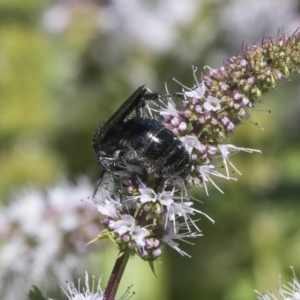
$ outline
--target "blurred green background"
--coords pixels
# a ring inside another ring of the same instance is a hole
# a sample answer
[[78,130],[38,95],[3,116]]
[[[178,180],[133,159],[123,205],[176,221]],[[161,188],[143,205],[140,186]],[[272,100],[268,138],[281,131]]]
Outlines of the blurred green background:
[[[91,145],[91,141],[96,127],[110,116],[134,89],[145,83],[153,91],[163,92],[165,81],[172,92],[182,89],[172,80],[173,76],[188,87],[194,85],[191,65],[199,66],[199,76],[205,66],[220,67],[229,56],[242,54],[242,45],[260,42],[266,36],[276,37],[279,28],[290,35],[300,26],[300,1],[283,1],[196,0],[126,1],[95,0],[43,1],[1,0],[0,5],[0,195],[2,203],[8,203],[11,194],[29,185],[39,187],[50,185],[65,177],[72,181],[85,174],[95,183],[100,173]],[[207,299],[242,300],[255,299],[254,289],[275,291],[281,273],[283,283],[291,278],[291,264],[300,275],[300,132],[300,76],[296,73],[263,98],[263,103],[251,111],[251,121],[257,122],[265,131],[246,120],[235,132],[232,143],[238,146],[261,149],[263,154],[238,154],[231,159],[243,175],[238,182],[217,181],[226,194],[220,194],[213,186],[209,187],[210,197],[201,189],[194,190],[194,195],[206,204],[197,206],[216,221],[215,226],[204,217],[199,224],[205,236],[198,239],[195,246],[181,245],[182,249],[192,255],[192,259],[182,257],[175,251],[168,249],[157,267],[157,279],[153,276],[147,264],[136,258],[128,264],[120,291],[134,283],[135,299],[188,300]],[[118,251],[108,244],[101,254],[103,265],[86,268],[96,274],[104,273],[102,282],[104,287]]]

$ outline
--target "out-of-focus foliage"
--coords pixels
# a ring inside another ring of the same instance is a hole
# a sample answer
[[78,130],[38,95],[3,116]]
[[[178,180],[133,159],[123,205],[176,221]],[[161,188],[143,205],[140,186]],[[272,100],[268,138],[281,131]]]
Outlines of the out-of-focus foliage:
[[[26,185],[41,186],[48,185],[65,175],[72,180],[85,173],[95,182],[100,173],[91,145],[92,136],[97,125],[108,118],[135,88],[143,84],[155,91],[164,92],[164,83],[168,82],[169,91],[180,91],[180,86],[172,80],[173,76],[188,87],[194,85],[191,64],[199,66],[199,76],[204,66],[219,67],[228,56],[242,53],[242,44],[257,42],[268,36],[276,37],[279,28],[289,35],[300,25],[299,8],[296,1],[241,1],[237,0],[223,1],[170,0],[150,1],[133,0],[121,1],[100,0],[78,1],[37,1],[5,0],[0,3],[0,194],[2,203],[9,202],[10,194]],[[221,183],[225,196],[210,187],[210,197],[205,196],[203,190],[195,190],[195,196],[206,203],[200,207],[216,221],[215,226],[205,219],[199,222],[204,234],[193,247],[187,245],[184,250],[193,255],[192,259],[182,258],[175,252],[166,253],[163,260],[163,271],[158,271],[157,285],[146,290],[147,282],[140,283],[135,279],[147,271],[146,281],[152,275],[143,262],[133,269],[129,266],[124,278],[124,286],[134,284],[137,299],[155,299],[153,288],[161,300],[175,299],[255,299],[254,289],[263,290],[272,289],[278,281],[278,273],[285,275],[294,264],[296,273],[300,270],[299,251],[300,243],[299,216],[300,202],[299,87],[300,79],[298,73],[264,98],[264,102],[251,112],[252,119],[239,127],[233,136],[233,143],[238,146],[261,149],[263,154],[239,154],[232,159],[243,175],[238,182]],[[107,266],[97,266],[93,272],[104,272],[103,285],[115,260],[111,257]],[[258,122],[264,131],[250,122]]]
[[46,300],[46,299],[42,294],[38,288],[39,287],[33,286],[32,287],[29,292],[28,294],[28,298],[31,300]]

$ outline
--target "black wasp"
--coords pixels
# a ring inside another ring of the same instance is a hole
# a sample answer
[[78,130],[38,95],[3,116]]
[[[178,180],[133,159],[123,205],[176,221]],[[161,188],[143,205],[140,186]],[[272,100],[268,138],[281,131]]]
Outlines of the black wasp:
[[[94,192],[95,195],[103,177],[106,171],[113,174],[126,169],[130,166],[142,167],[144,169],[150,169],[154,172],[172,178],[180,177],[185,178],[188,174],[191,167],[190,157],[183,144],[176,135],[157,120],[148,118],[144,118],[143,113],[145,105],[145,100],[157,100],[160,95],[155,93],[150,93],[146,94],[147,90],[142,85],[130,96],[106,122],[98,127],[93,139],[93,147],[97,157],[98,163],[102,168],[102,173]],[[135,109],[135,116],[131,117],[129,115]]]

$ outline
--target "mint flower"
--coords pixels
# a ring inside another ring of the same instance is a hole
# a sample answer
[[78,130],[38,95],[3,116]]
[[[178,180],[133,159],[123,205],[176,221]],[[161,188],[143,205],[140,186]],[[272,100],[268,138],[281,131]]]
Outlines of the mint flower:
[[[193,219],[194,214],[202,214],[209,218],[206,214],[192,207],[194,204],[190,196],[181,195],[181,189],[163,190],[160,193],[148,187],[138,179],[134,182],[127,179],[122,183],[127,186],[127,192],[123,191],[122,201],[114,200],[120,198],[113,194],[103,199],[94,199],[98,210],[101,214],[103,228],[99,235],[93,240],[108,238],[122,251],[128,250],[132,255],[136,254],[145,260],[151,261],[161,256],[165,245],[169,245],[181,254],[187,255],[185,252],[179,249],[178,244],[174,245],[173,239],[192,238],[203,235]],[[186,233],[179,233],[178,230],[185,227]],[[178,222],[179,218],[183,219],[182,223]],[[197,233],[192,232],[194,228]]]
[[[210,185],[223,193],[222,189],[214,182],[214,176],[226,180],[238,180],[231,174],[230,169],[241,176],[241,173],[230,160],[231,155],[241,151],[249,153],[260,153],[260,150],[252,149],[234,145],[229,142],[236,128],[244,121],[250,121],[250,111],[261,101],[261,97],[292,72],[300,70],[300,33],[296,32],[293,36],[280,35],[276,40],[269,38],[265,39],[261,45],[249,45],[245,47],[243,56],[232,56],[220,69],[210,69],[205,75],[198,79],[196,73],[198,68],[193,68],[194,86],[188,87],[180,83],[182,91],[173,93],[158,94],[158,101],[146,101],[146,119],[155,119],[164,124],[166,128],[175,134],[176,147],[184,147],[189,156],[187,172],[176,173],[184,175],[167,178],[157,165],[158,158],[146,157],[145,161],[137,154],[140,150],[131,145],[122,145],[120,152],[129,150],[130,161],[120,159],[122,153],[115,153],[119,159],[113,169],[111,181],[116,183],[114,188],[106,188],[102,185],[106,197],[96,197],[95,203],[101,215],[103,229],[94,240],[108,238],[121,250],[115,266],[119,277],[112,276],[108,285],[107,295],[112,295],[118,285],[129,256],[137,255],[151,263],[163,254],[165,246],[169,246],[184,256],[190,256],[180,248],[179,242],[188,242],[188,239],[198,237],[202,235],[197,216],[201,214],[210,219],[205,213],[193,207],[195,200],[188,192],[192,186],[203,187],[208,196]],[[160,146],[155,132],[148,132],[148,136],[143,138],[143,147],[155,140],[154,146]],[[116,161],[112,158],[111,164]]]
[[103,291],[100,285],[101,281],[101,277],[98,281],[97,286],[95,286],[95,281],[94,283],[95,278],[93,276],[92,285],[92,289],[90,289],[90,284],[88,274],[86,271],[85,276],[85,287],[82,288],[81,285],[80,279],[79,279],[77,289],[73,282],[68,283],[67,281],[66,286],[66,288],[61,287],[67,297],[67,299],[72,300],[102,300],[103,298]]
[[178,240],[189,244],[193,244],[184,240],[187,238],[195,238],[199,236],[202,236],[202,233],[200,231],[196,232],[191,232],[187,225],[185,224],[180,224],[177,222],[172,223],[174,224],[168,223],[168,224],[164,231],[164,234],[162,240],[164,242],[183,256],[186,256],[191,257],[191,256],[179,248],[179,243],[178,243],[173,240]]
[[[257,299],[262,300],[300,300],[300,284],[295,275],[295,273],[294,276],[293,281],[288,283],[288,285],[282,285],[280,282],[280,286],[281,287],[277,288],[278,297],[276,296],[271,292],[267,292],[263,294],[262,294],[257,291],[256,292],[258,295]],[[292,267],[293,273],[295,272],[294,271]]]
[[[231,175],[230,168],[240,175],[241,173],[230,160],[231,155],[241,151],[249,153],[260,153],[260,150],[253,149],[236,146],[228,142],[236,127],[244,120],[250,120],[249,111],[260,101],[263,94],[276,86],[277,82],[288,76],[290,72],[299,70],[300,64],[299,52],[300,44],[300,34],[296,33],[291,37],[281,35],[275,40],[269,38],[264,40],[261,45],[248,45],[244,50],[244,56],[232,56],[220,69],[209,69],[208,73],[199,80],[196,75],[197,68],[193,68],[194,86],[190,88],[179,83],[183,89],[181,92],[159,96],[159,105],[153,101],[147,102],[148,114],[147,118],[154,118],[159,120],[178,137],[190,156],[191,167],[189,173],[186,177],[164,178],[161,174],[156,174],[156,170],[147,164],[135,166],[125,165],[124,171],[114,174],[119,176],[120,180],[118,188],[107,190],[107,198],[95,200],[102,217],[103,229],[96,239],[110,237],[122,252],[129,248],[131,255],[136,254],[147,260],[155,260],[163,250],[165,244],[170,246],[178,251],[178,245],[174,246],[173,237],[179,237],[178,227],[186,227],[185,238],[195,237],[194,232],[201,232],[194,218],[196,214],[202,214],[210,219],[206,214],[193,208],[194,200],[189,194],[189,187],[196,186],[203,187],[208,196],[210,184],[222,193],[222,189],[214,182],[214,177],[230,180],[237,180]],[[154,241],[158,241],[158,245],[150,250],[144,245],[149,245]],[[164,233],[168,227],[173,229],[172,238]]]
[[226,172],[227,178],[229,178],[229,172],[228,163],[240,176],[241,174],[235,166],[230,162],[229,157],[232,154],[239,153],[237,152],[243,151],[249,153],[258,152],[256,153],[261,153],[261,151],[260,150],[245,148],[241,147],[237,147],[231,144],[222,144],[218,145],[218,151],[221,153],[222,161],[224,165]]
[[[104,298],[104,292],[101,287],[101,276],[99,279],[97,283],[95,283],[95,278],[93,275],[91,284],[89,278],[87,271],[86,273],[85,271],[85,286],[81,288],[81,282],[79,278],[78,282],[78,286],[76,287],[73,282],[68,283],[67,281],[65,288],[61,287],[66,296],[68,300],[103,300]],[[128,300],[132,297],[133,293],[131,292],[130,291],[132,287],[133,286],[129,286],[125,292],[118,300]],[[89,287],[92,286],[91,288]],[[48,299],[51,300],[53,299]]]
[[3,242],[0,251],[0,263],[1,267],[0,278],[0,291],[2,299],[24,299],[29,286],[34,283],[44,288],[45,281],[50,294],[50,288],[56,289],[56,282],[81,273],[86,267],[87,260],[86,256],[88,252],[96,249],[86,246],[87,242],[98,232],[99,215],[93,207],[85,205],[82,201],[92,191],[92,184],[85,178],[80,178],[75,185],[63,180],[57,185],[48,187],[46,191],[32,188],[28,188],[12,197],[7,206],[2,205],[0,212],[0,237]]
[[204,102],[203,107],[206,111],[217,111],[221,109],[221,103],[220,105],[221,101],[220,100],[214,97],[210,96],[208,96],[206,100],[206,102]]
[[104,202],[99,203],[98,207],[98,211],[103,215],[105,215],[111,218],[117,218],[118,216],[118,210],[121,206],[122,205],[118,202],[113,200],[114,199],[109,199],[105,198],[104,201]]
[[123,236],[126,234],[130,235],[131,239],[126,236],[126,240],[122,239],[127,242],[132,241],[134,241],[139,249],[144,247],[145,245],[145,237],[149,235],[149,231],[145,228],[141,228],[140,226],[136,226],[135,224],[135,220],[132,216],[128,215],[123,215],[121,220],[114,222],[113,231],[113,232],[118,234],[119,236]]
[[[235,129],[242,121],[250,119],[249,112],[255,105],[261,101],[261,97],[271,89],[275,88],[276,84],[293,72],[299,71],[300,65],[300,33],[296,32],[293,36],[289,37],[283,34],[276,39],[266,38],[261,45],[247,45],[244,50],[244,56],[234,56],[228,59],[224,66],[218,69],[212,69],[198,81],[196,76],[197,68],[192,68],[196,84],[192,89],[181,84],[183,92],[174,94],[182,97],[181,104],[175,109],[173,99],[171,104],[166,104],[161,113],[164,117],[164,122],[167,127],[179,136],[190,154],[193,165],[188,182],[199,186],[203,184],[207,192],[206,182],[211,182],[214,186],[213,176],[229,179],[236,179],[230,177],[228,168],[229,164],[239,175],[238,169],[229,161],[229,155],[238,151],[245,151],[251,153],[261,151],[252,149],[247,149],[228,144],[228,140],[232,135]],[[218,170],[218,152],[220,152],[226,172],[224,176]],[[186,124],[184,128],[178,124]],[[221,189],[215,186],[220,192]]]

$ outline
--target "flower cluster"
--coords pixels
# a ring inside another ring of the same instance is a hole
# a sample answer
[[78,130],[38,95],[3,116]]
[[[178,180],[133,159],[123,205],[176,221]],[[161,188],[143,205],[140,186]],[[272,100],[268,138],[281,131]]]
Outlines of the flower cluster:
[[[236,179],[229,175],[229,170],[228,163],[239,175],[240,173],[229,160],[230,155],[240,151],[244,151],[249,153],[256,152],[260,152],[259,150],[237,147],[231,144],[223,143],[228,136],[229,132],[231,133],[235,126],[233,122],[228,116],[225,109],[226,103],[211,96],[206,96],[206,88],[204,80],[200,85],[195,77],[196,69],[193,70],[197,85],[193,88],[181,93],[184,98],[181,104],[182,110],[177,111],[174,100],[170,99],[165,107],[160,110],[160,114],[164,116],[164,124],[178,136],[189,153],[192,165],[190,175],[186,178],[187,184],[199,186],[204,185],[207,195],[208,193],[206,183],[211,182],[216,188],[222,192],[220,188],[215,184],[211,176],[216,176],[227,180]],[[217,163],[220,157],[223,165],[218,167]],[[225,168],[225,175],[218,170]]]
[[[113,187],[111,182],[112,178],[108,175],[102,184],[104,188],[101,196],[95,199],[99,211],[102,216],[103,229],[95,240],[99,239],[108,238],[114,242],[121,251],[129,250],[133,254],[137,254],[145,260],[151,261],[161,256],[165,245],[168,245],[183,255],[190,256],[180,248],[177,240],[185,241],[186,238],[194,238],[202,235],[194,219],[195,214],[203,214],[212,221],[207,215],[193,207],[195,200],[188,194],[188,188],[192,185],[204,186],[208,195],[207,183],[210,182],[222,192],[213,180],[212,176],[224,178],[228,180],[233,179],[229,174],[229,165],[239,172],[229,160],[229,155],[235,152],[242,151],[250,152],[257,151],[228,144],[205,142],[192,131],[187,129],[193,124],[197,127],[200,123],[194,122],[194,116],[191,112],[186,114],[185,106],[190,103],[189,107],[200,105],[200,99],[205,96],[205,87],[203,83],[192,90],[184,93],[183,110],[178,111],[172,97],[167,96],[168,102],[164,103],[164,97],[160,98],[161,103],[158,113],[164,117],[163,122],[168,129],[173,131],[179,138],[189,155],[191,163],[190,174],[185,178],[164,178],[148,169],[142,170],[128,166],[127,172],[119,175],[122,181]],[[218,100],[209,96],[201,106],[209,112],[217,114],[222,109]],[[225,169],[224,175],[218,170],[215,161],[220,157]],[[151,115],[155,112],[153,108]]]
[[299,300],[300,298],[300,284],[295,275],[293,268],[292,268],[294,275],[293,281],[288,283],[288,286],[280,283],[280,287],[277,288],[277,290],[279,297],[275,296],[272,292],[268,292],[261,294],[260,292],[256,291],[258,295],[258,300]]
[[[104,299],[104,292],[102,288],[101,287],[101,276],[97,283],[96,284],[95,279],[94,275],[92,278],[92,282],[90,282],[89,277],[87,271],[85,274],[85,285],[83,288],[81,285],[80,278],[78,281],[78,286],[76,287],[73,282],[67,282],[66,284],[66,288],[61,287],[63,288],[62,289],[69,300],[100,300]],[[135,293],[131,291],[132,286],[129,286],[125,292],[118,300],[129,300],[134,294]],[[90,289],[90,285],[92,286]],[[48,299],[51,300],[53,299]]]
[[1,245],[0,258],[0,293],[4,299],[23,299],[30,284],[42,284],[47,282],[47,287],[51,286],[51,282],[62,281],[82,272],[86,266],[86,254],[91,249],[86,247],[87,242],[94,236],[97,229],[98,215],[94,208],[83,204],[80,200],[85,198],[93,187],[86,178],[81,178],[75,185],[65,181],[44,191],[31,188],[26,190],[22,193],[15,194],[11,199],[11,205],[1,207],[0,220],[0,239],[5,242]]
[[[163,254],[164,245],[169,245],[183,255],[189,255],[178,247],[178,243],[174,240],[184,240],[184,238],[194,238],[202,235],[191,216],[197,213],[202,213],[192,207],[193,203],[189,197],[185,196],[178,197],[177,190],[162,190],[158,192],[142,183],[139,177],[131,175],[131,178],[127,178],[122,182],[124,190],[120,196],[116,193],[109,193],[107,189],[105,190],[106,196],[96,201],[97,207],[102,217],[103,229],[96,239],[110,238],[116,244],[121,251],[128,249],[133,254],[137,254],[145,260],[152,261]],[[178,217],[184,217],[184,223],[180,224],[177,220]]]
[[[224,66],[218,69],[213,69],[203,76],[199,84],[195,74],[197,69],[193,68],[196,84],[192,89],[183,86],[184,90],[181,94],[184,98],[181,104],[182,110],[176,111],[174,101],[169,101],[165,109],[161,110],[166,126],[180,137],[189,151],[193,163],[193,167],[190,175],[196,185],[205,184],[205,181],[210,181],[210,175],[215,175],[226,179],[230,179],[227,166],[228,158],[231,152],[241,151],[252,152],[257,150],[239,148],[225,143],[232,135],[234,130],[242,121],[250,118],[249,112],[261,99],[262,95],[274,88],[279,81],[285,78],[292,72],[300,71],[300,33],[296,32],[293,36],[289,37],[283,34],[276,39],[266,38],[261,45],[247,45],[244,50],[244,57],[231,57]],[[221,157],[227,174],[223,175],[216,171],[216,158]]]
[[[195,201],[187,192],[192,185],[203,186],[208,195],[207,183],[212,183],[221,193],[222,191],[213,180],[213,175],[227,180],[235,179],[230,174],[229,169],[233,168],[236,173],[241,174],[229,159],[231,154],[241,151],[252,153],[261,151],[231,145],[228,141],[234,130],[242,121],[250,118],[249,111],[261,100],[261,96],[276,85],[278,81],[286,77],[290,72],[300,70],[300,33],[295,33],[291,38],[281,34],[276,41],[270,38],[264,40],[261,45],[251,45],[246,47],[244,51],[244,57],[231,57],[225,65],[219,69],[211,70],[198,81],[196,75],[197,68],[192,69],[196,84],[192,89],[182,85],[184,91],[172,94],[160,95],[159,104],[155,107],[149,107],[149,118],[156,118],[178,137],[189,156],[191,166],[189,174],[183,178],[167,178],[155,170],[142,165],[137,168],[133,166],[125,166],[125,171],[121,174],[108,176],[108,181],[117,180],[116,189],[104,188],[106,194],[101,198],[97,196],[96,202],[98,209],[102,216],[103,229],[96,239],[110,238],[122,252],[128,251],[150,261],[154,260],[162,254],[165,245],[169,245],[183,255],[188,255],[178,247],[180,245],[175,241],[201,236],[201,232],[194,219],[195,214],[206,214],[192,207]],[[135,150],[130,154],[135,156]]]

